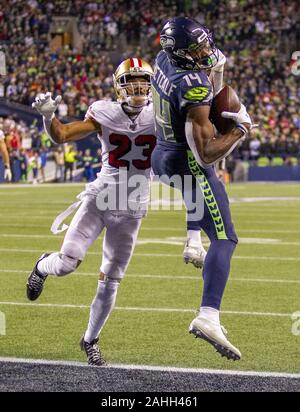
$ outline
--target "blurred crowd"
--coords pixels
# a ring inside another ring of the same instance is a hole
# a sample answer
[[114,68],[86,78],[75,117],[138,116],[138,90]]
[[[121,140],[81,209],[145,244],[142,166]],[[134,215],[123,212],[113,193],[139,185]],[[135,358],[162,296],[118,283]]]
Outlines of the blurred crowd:
[[102,163],[101,151],[100,147],[94,155],[89,148],[83,151],[77,150],[76,145],[53,146],[48,136],[43,130],[39,130],[35,122],[29,127],[22,121],[13,116],[10,116],[4,119],[0,117],[0,130],[3,130],[6,138],[6,142],[9,152],[13,175],[13,181],[27,183],[29,180],[34,183],[42,183],[48,180],[46,165],[50,162],[55,165],[55,176],[52,175],[53,167],[50,171],[49,180],[59,182],[85,181],[90,182],[94,180],[97,172],[101,169]]
[[[300,77],[291,72],[291,56],[294,45],[300,45],[300,10],[298,0],[231,0],[227,1],[215,0],[118,0],[81,1],[61,0],[44,1],[38,0],[0,0],[0,39],[7,54],[8,72],[0,93],[11,101],[31,105],[38,91],[50,90],[55,94],[62,94],[64,103],[59,106],[58,116],[63,119],[68,116],[83,117],[89,105],[99,99],[114,99],[112,76],[116,62],[112,63],[112,53],[119,53],[119,62],[126,57],[137,55],[153,63],[156,53],[160,50],[159,33],[164,22],[171,17],[184,14],[194,17],[213,31],[217,46],[223,51],[227,58],[225,81],[236,89],[241,99],[249,109],[254,121],[260,125],[251,137],[236,153],[236,157],[257,162],[260,157],[267,157],[271,163],[273,158],[281,157],[284,163],[291,158],[298,158],[300,150],[300,112],[298,108],[300,97]],[[78,23],[78,29],[82,36],[83,45],[82,52],[68,46],[54,51],[49,48],[49,35],[52,19],[56,16],[76,16]]]

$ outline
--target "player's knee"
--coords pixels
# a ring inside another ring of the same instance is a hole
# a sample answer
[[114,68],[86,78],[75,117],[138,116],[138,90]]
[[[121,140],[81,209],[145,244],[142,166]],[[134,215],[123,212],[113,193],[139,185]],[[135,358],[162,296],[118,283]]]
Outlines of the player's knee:
[[102,272],[100,272],[99,279],[101,281],[103,281],[107,283],[107,284],[112,283],[116,283],[120,284],[122,278],[116,277],[110,274],[111,275],[106,275]]
[[108,260],[103,264],[102,265],[100,270],[102,274],[105,274],[105,277],[117,280],[120,282],[123,278],[127,268],[128,264],[128,262],[120,262],[109,260]]
[[59,257],[59,266],[58,270],[59,274],[58,276],[64,276],[69,274],[75,271],[81,263],[81,261],[76,258],[69,256],[68,256],[64,254],[60,254]]
[[227,237],[227,241],[232,242],[236,246],[238,243],[238,239],[234,226],[232,225],[231,227],[227,228],[226,233]]
[[228,240],[235,244],[235,248],[236,247],[239,241],[239,240],[235,232],[233,232],[233,233],[229,238]]

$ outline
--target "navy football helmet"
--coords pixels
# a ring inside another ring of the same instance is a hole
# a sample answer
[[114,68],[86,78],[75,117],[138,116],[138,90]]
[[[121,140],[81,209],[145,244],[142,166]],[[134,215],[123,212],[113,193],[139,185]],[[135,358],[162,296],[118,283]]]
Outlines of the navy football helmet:
[[160,36],[160,43],[163,49],[167,54],[172,63],[186,70],[208,70],[214,67],[218,61],[218,54],[217,49],[213,41],[212,34],[208,29],[192,18],[184,17],[176,17],[168,21],[167,21],[162,30]]

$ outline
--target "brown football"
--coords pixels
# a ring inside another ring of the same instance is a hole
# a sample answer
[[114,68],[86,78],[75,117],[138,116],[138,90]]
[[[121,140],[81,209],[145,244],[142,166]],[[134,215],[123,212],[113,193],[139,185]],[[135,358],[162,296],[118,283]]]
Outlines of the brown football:
[[210,120],[214,125],[217,129],[220,134],[225,134],[230,132],[235,126],[235,121],[221,117],[221,113],[225,111],[232,112],[237,112],[241,109],[241,104],[239,99],[236,93],[231,86],[225,85],[217,95],[213,99],[211,107],[209,116]]

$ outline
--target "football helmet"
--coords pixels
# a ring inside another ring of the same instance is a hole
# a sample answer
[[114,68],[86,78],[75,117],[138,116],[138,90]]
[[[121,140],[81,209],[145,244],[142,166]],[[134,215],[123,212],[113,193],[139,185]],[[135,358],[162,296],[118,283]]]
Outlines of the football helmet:
[[149,101],[151,96],[150,92],[151,88],[151,77],[153,74],[153,70],[150,64],[139,58],[128,58],[121,63],[116,70],[113,76],[114,88],[118,101],[122,103],[125,102],[130,106],[137,107],[145,106]]
[[213,40],[212,33],[205,27],[192,18],[184,17],[176,17],[168,21],[167,21],[162,30],[160,36],[160,43],[163,49],[167,54],[173,64],[187,70],[208,70],[213,68],[218,62],[218,52]]

